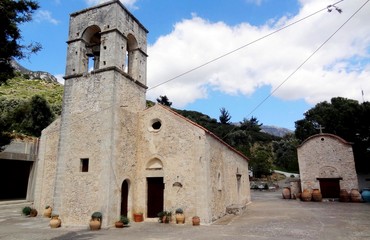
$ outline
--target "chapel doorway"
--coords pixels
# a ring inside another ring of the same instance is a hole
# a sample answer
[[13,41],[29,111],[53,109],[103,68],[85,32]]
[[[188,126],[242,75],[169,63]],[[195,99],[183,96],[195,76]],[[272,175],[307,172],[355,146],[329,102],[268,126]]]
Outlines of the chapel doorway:
[[121,210],[120,215],[127,216],[128,210],[128,202],[129,186],[127,180],[124,180],[122,184],[121,191]]
[[339,198],[340,192],[340,186],[339,182],[340,178],[319,178],[320,186],[321,193],[323,198]]
[[163,177],[148,177],[147,180],[147,217],[150,218],[156,218],[158,213],[162,211],[163,211],[164,197],[164,188]]

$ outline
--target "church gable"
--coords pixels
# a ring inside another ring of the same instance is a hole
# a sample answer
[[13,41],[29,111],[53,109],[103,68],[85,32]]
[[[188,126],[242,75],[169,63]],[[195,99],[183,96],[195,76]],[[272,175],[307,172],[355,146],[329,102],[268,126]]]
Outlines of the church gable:
[[[345,189],[349,190],[353,188],[358,188],[357,174],[356,173],[353,153],[351,144],[336,135],[330,134],[317,134],[306,139],[297,149],[299,166],[301,179],[302,189],[321,189],[321,191],[325,191],[326,183],[331,183],[331,189],[338,188],[334,192],[329,194],[330,197],[339,197],[339,189]],[[323,194],[325,197],[325,192]]]

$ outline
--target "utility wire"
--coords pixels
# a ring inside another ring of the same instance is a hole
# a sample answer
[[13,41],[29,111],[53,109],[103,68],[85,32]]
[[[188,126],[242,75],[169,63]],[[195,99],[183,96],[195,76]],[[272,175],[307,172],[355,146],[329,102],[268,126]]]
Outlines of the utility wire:
[[[367,0],[364,4],[359,7],[345,22],[337,28],[337,30],[332,33],[318,48],[310,55],[287,77],[267,96],[246,116],[248,117],[255,111],[282,86],[285,83],[300,69],[302,68],[302,66],[306,64],[320,49],[336,35],[355,15],[367,4],[370,0]],[[221,139],[223,139],[231,133],[235,128],[234,128]],[[333,6],[335,5],[330,5]]]
[[[219,56],[189,70],[182,73],[178,75],[154,86],[147,89],[149,90],[146,91],[149,91],[174,80],[190,73],[199,69],[203,67],[219,60],[238,51],[251,45],[266,38],[294,25],[311,17],[323,11],[328,10],[328,7],[324,7],[326,8],[321,9],[298,20],[278,29],[268,34],[254,40],[244,45],[224,54]],[[344,1],[345,0],[341,0],[333,4],[329,5],[334,7],[338,4]]]

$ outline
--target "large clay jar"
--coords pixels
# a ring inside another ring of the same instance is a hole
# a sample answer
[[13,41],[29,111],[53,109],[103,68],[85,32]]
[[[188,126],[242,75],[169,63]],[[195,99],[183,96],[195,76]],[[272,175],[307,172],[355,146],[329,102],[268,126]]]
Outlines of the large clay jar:
[[350,197],[352,202],[362,202],[362,198],[360,193],[359,193],[358,189],[352,189],[350,193]]
[[90,228],[90,229],[94,231],[95,230],[99,230],[101,227],[101,221],[97,218],[93,218],[95,219],[91,219],[89,224]]
[[49,218],[51,217],[52,212],[52,208],[51,207],[47,207],[47,209],[46,207],[43,213],[43,216]]
[[52,217],[49,223],[49,224],[51,228],[57,228],[61,226],[61,220],[59,219],[59,215],[56,215],[52,216]]
[[321,202],[322,200],[322,195],[319,189],[314,189],[312,193],[312,200],[316,202]]
[[185,220],[185,218],[184,214],[178,213],[177,213],[175,217],[176,219],[176,223],[179,224],[184,224]]
[[349,202],[350,200],[350,195],[346,189],[341,189],[340,192],[339,201],[342,202]]
[[302,192],[301,196],[301,200],[304,201],[310,201],[312,200],[312,196],[311,192],[307,189],[306,189]]
[[194,216],[192,219],[192,222],[193,226],[199,226],[200,224],[200,218],[198,216]]
[[291,194],[290,189],[289,187],[284,187],[282,193],[283,199],[290,199],[291,198]]
[[362,199],[366,202],[370,202],[370,189],[368,188],[364,188],[362,191]]

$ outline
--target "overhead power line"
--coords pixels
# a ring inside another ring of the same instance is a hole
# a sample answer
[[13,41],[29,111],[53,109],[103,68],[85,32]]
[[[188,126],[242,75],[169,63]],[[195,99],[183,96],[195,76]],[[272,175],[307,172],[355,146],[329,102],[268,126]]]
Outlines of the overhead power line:
[[[304,65],[326,44],[332,39],[334,35],[340,31],[360,10],[367,4],[370,0],[368,0],[358,8],[349,18],[334,31],[320,46],[311,54],[287,77],[269,94],[247,115],[247,117],[251,116],[251,114],[255,111],[269,98],[286,82]],[[235,128],[233,128],[221,139],[223,139],[231,133]],[[335,10],[337,10],[341,14],[342,10],[334,6]],[[330,4],[328,7],[328,11],[330,12],[329,10]]]
[[[335,34],[339,31],[356,15],[370,0],[367,0],[364,4],[359,7],[347,20],[322,43],[318,48],[301,63],[295,70],[278,85],[274,90],[257,105],[247,116],[248,117],[249,116],[257,109],[269,98],[286,82],[300,69],[301,69],[303,65],[304,65],[330,40],[332,39]],[[340,13],[341,13],[341,10],[339,8],[335,7],[336,10]],[[340,11],[337,10],[339,9]]]
[[147,92],[148,91],[163,85],[167,83],[177,79],[181,77],[197,70],[201,68],[219,60],[225,57],[241,50],[253,44],[271,36],[294,25],[311,17],[323,11],[327,11],[331,8],[328,7],[331,6],[337,9],[336,5],[344,1],[345,0],[340,0],[326,7],[319,10],[300,19],[269,33],[246,44],[226,53],[221,55],[206,62],[202,64],[188,70],[167,80],[152,87],[148,88]]

